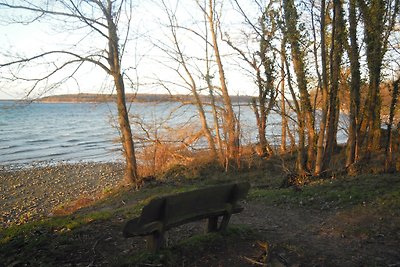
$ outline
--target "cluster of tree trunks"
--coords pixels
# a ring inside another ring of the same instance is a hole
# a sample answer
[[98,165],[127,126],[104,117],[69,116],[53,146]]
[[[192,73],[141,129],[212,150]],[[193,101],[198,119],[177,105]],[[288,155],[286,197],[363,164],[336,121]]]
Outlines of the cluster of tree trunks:
[[[248,27],[248,32],[244,36],[248,39],[247,46],[223,32],[221,24],[222,8],[218,0],[203,0],[194,3],[202,17],[197,19],[200,30],[180,25],[175,8],[170,8],[165,0],[160,4],[168,19],[167,26],[173,45],[166,45],[161,42],[153,44],[171,58],[176,63],[169,68],[175,71],[191,94],[199,116],[201,131],[208,143],[211,157],[229,170],[232,166],[240,168],[240,125],[232,104],[224,62],[225,51],[221,51],[221,44],[227,44],[240,60],[246,62],[244,69],[252,75],[258,94],[251,103],[255,115],[259,141],[257,152],[262,158],[278,152],[270,144],[266,131],[269,114],[274,110],[282,115],[280,152],[287,152],[288,138],[297,151],[296,170],[300,176],[312,175],[319,176],[327,172],[337,143],[336,139],[340,112],[340,91],[349,88],[349,121],[346,154],[346,166],[350,168],[361,160],[369,160],[373,152],[381,150],[381,101],[380,90],[384,60],[394,28],[399,25],[399,0],[369,0],[298,1],[292,0],[253,1],[260,11],[255,19],[246,13],[246,8],[237,0],[232,0],[232,5]],[[133,15],[133,3],[127,0],[113,1],[60,1],[52,6],[45,1],[39,5],[22,1],[19,5],[11,1],[1,0],[0,7],[15,10],[21,10],[34,14],[35,19],[19,21],[25,23],[47,16],[49,20],[54,19],[75,20],[77,27],[87,27],[103,39],[106,48],[93,53],[55,50],[1,64],[1,68],[16,66],[23,67],[26,62],[34,62],[54,54],[64,55],[70,58],[64,65],[77,64],[77,70],[84,63],[93,64],[103,69],[113,80],[113,86],[117,94],[118,118],[126,164],[126,181],[140,186],[137,170],[135,150],[126,102],[125,85],[122,60],[129,33],[121,40],[120,23],[129,24]],[[387,171],[395,168],[393,137],[392,131],[395,118],[399,78],[392,83],[392,94],[385,150]],[[192,64],[193,57],[186,56],[179,34],[182,30],[195,35],[204,44],[203,67],[199,63]],[[31,90],[46,82],[64,67],[55,67],[47,76],[34,80]],[[201,93],[206,91],[209,95],[207,105],[211,105],[212,121],[208,120],[206,104]],[[367,70],[361,70],[361,60],[366,60]],[[304,23],[311,30],[311,34],[305,34]],[[342,77],[345,71],[350,73],[348,81]],[[310,20],[301,19],[300,14],[311,16]],[[362,73],[367,73],[367,81],[362,83]],[[122,14],[127,17],[128,21],[119,20]],[[295,127],[288,126],[290,121],[295,122]],[[366,57],[360,55],[361,48]],[[367,88],[365,93],[361,92],[363,87]],[[314,91],[314,99],[309,92]]]

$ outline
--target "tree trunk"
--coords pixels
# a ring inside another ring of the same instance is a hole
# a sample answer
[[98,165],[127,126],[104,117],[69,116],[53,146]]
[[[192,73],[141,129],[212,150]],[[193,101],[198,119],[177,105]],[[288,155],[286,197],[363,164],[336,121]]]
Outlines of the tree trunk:
[[213,160],[217,160],[218,156],[215,144],[214,139],[208,126],[207,120],[203,106],[203,105],[197,92],[195,88],[193,88],[192,91],[195,101],[198,111],[202,127],[203,132],[208,142],[210,151],[211,151],[211,159]]
[[126,161],[125,172],[125,181],[129,184],[133,184],[137,187],[139,186],[139,182],[137,173],[137,169],[135,153],[131,130],[128,113],[127,111],[125,97],[125,92],[123,79],[121,74],[115,73],[114,80],[116,87],[117,97],[118,119],[122,136],[122,141],[124,153]]
[[381,102],[379,89],[383,54],[383,44],[382,35],[384,31],[385,9],[385,1],[381,0],[374,0],[370,1],[369,6],[363,1],[358,1],[365,27],[364,28],[364,32],[366,43],[366,50],[367,62],[369,73],[369,83],[367,97],[365,107],[365,123],[363,123],[361,131],[366,134],[366,158],[369,159],[371,152],[378,150],[380,147],[380,114]]
[[328,75],[327,70],[326,47],[326,22],[325,24],[326,18],[325,10],[326,8],[325,1],[323,0],[321,3],[321,23],[320,27],[321,35],[321,63],[322,67],[321,80],[322,102],[321,109],[321,118],[318,137],[317,144],[316,160],[315,164],[314,173],[316,176],[320,175],[323,170],[323,159],[325,151],[325,140],[326,135],[325,135],[327,123],[327,117],[329,104],[328,97]]
[[[393,125],[395,110],[397,103],[399,92],[399,86],[400,78],[399,78],[393,83],[392,102],[391,100],[389,119],[387,130],[387,138],[385,152],[385,171],[390,172],[394,171],[396,170],[396,166],[394,158],[393,147],[393,135],[392,133]],[[399,133],[396,130],[397,134]]]
[[338,114],[338,95],[340,75],[340,68],[341,60],[343,52],[344,30],[343,11],[342,7],[341,0],[333,0],[333,17],[332,36],[332,40],[330,56],[330,78],[329,103],[329,107],[327,124],[326,145],[324,157],[323,167],[322,171],[324,171],[328,168],[333,152],[334,147],[336,144],[337,122]]
[[[286,33],[287,39],[291,47],[291,52],[294,70],[296,75],[298,87],[300,94],[301,117],[299,121],[299,145],[300,149],[305,151],[305,130],[307,130],[308,136],[308,148],[306,153],[307,155],[305,160],[306,164],[301,160],[297,164],[301,164],[298,168],[300,172],[305,172],[309,170],[314,161],[315,156],[314,153],[314,145],[315,135],[313,114],[309,94],[307,90],[307,85],[304,60],[304,52],[301,51],[300,46],[300,33],[297,27],[297,23],[298,17],[296,8],[293,0],[283,1],[284,14],[286,25]],[[300,154],[304,153],[302,150]]]
[[349,7],[349,29],[350,45],[348,49],[348,53],[350,61],[351,74],[350,95],[350,108],[349,121],[350,121],[346,155],[346,167],[349,167],[357,161],[359,156],[359,128],[360,94],[360,85],[361,79],[359,57],[359,49],[357,39],[357,26],[356,3],[357,0],[350,0]]
[[[282,154],[286,152],[286,143],[287,143],[286,139],[287,133],[286,131],[288,126],[286,114],[286,110],[285,89],[285,72],[284,68],[285,64],[285,60],[283,56],[281,54],[281,73],[280,71],[281,79],[281,89],[280,93],[281,101],[281,144],[280,149]],[[281,47],[281,52],[282,50],[283,52],[285,43],[282,40]]]
[[228,90],[223,66],[219,50],[216,31],[215,26],[214,15],[215,17],[214,8],[214,0],[209,0],[209,10],[208,19],[215,57],[218,68],[219,77],[220,81],[222,97],[225,109],[225,119],[227,135],[227,148],[228,160],[234,162],[238,160],[239,152],[239,143],[237,131],[236,126],[236,120]]
[[[295,109],[296,114],[298,119],[297,126],[297,130],[299,137],[299,141],[297,146],[297,150],[296,167],[299,174],[302,175],[306,174],[306,163],[307,159],[306,157],[305,142],[304,135],[305,137],[304,128],[304,117],[301,111],[300,105],[296,97],[296,94],[292,86],[291,79],[291,74],[288,61],[286,58],[286,53],[285,46],[282,44],[280,53],[283,60],[285,64],[287,76],[288,86],[290,92],[294,103]],[[289,130],[289,135],[291,138],[292,144],[294,143],[294,139]],[[285,36],[283,42],[286,43]]]
[[134,145],[133,141],[128,112],[127,113],[125,94],[125,88],[123,78],[121,72],[120,59],[118,45],[118,40],[117,29],[112,17],[112,4],[109,0],[106,15],[108,24],[109,42],[108,60],[110,67],[110,72],[113,77],[117,95],[117,100],[118,118],[121,134],[123,148],[126,161],[125,172],[125,181],[130,184],[134,184],[137,188],[139,185],[139,181],[137,173],[137,168]]

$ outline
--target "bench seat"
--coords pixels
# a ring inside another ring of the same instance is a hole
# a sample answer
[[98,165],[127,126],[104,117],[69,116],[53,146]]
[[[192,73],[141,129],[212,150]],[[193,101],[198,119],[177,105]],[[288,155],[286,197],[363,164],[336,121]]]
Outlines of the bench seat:
[[[245,198],[251,185],[246,182],[238,183],[218,185],[162,197],[158,197],[150,201],[142,210],[140,217],[128,221],[125,225],[123,232],[124,237],[146,236],[148,249],[156,252],[160,247],[165,246],[164,233],[170,229],[187,223],[204,219],[208,219],[208,225],[207,229],[209,232],[225,230],[229,222],[231,215],[242,211],[244,209],[237,202]],[[218,227],[220,216],[222,218]]]

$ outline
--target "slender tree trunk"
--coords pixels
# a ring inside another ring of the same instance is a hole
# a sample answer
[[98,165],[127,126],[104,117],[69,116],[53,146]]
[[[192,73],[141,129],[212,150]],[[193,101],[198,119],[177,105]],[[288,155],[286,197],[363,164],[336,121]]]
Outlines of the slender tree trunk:
[[213,137],[209,127],[208,126],[207,120],[203,106],[203,105],[197,92],[193,87],[192,91],[198,111],[203,132],[208,142],[211,153],[211,159],[213,160],[217,160],[218,156],[217,151]]
[[361,79],[359,57],[359,49],[357,39],[357,25],[356,0],[350,0],[349,7],[349,29],[350,45],[348,51],[350,62],[351,73],[350,96],[350,108],[349,121],[350,121],[346,155],[346,167],[349,167],[357,161],[359,156],[359,123],[360,101],[360,85]]
[[[286,143],[287,143],[286,139],[287,133],[286,131],[288,126],[286,114],[285,87],[285,72],[284,68],[285,64],[285,60],[283,56],[281,55],[281,73],[280,71],[281,79],[281,89],[280,93],[281,101],[281,148],[280,146],[281,153],[285,153],[286,151]],[[282,40],[281,47],[281,54],[284,50],[284,46],[285,44]]]
[[[259,114],[263,113],[260,110],[263,103],[259,103],[260,107],[258,107],[256,98],[252,98],[252,108],[256,118],[256,122],[258,131],[258,137],[259,141],[257,150],[257,154],[261,157],[265,157],[267,153],[266,146],[267,141],[265,135],[265,131],[266,125],[264,121],[263,123],[262,116]],[[257,100],[260,101],[260,100],[261,99]]]
[[291,47],[291,52],[294,70],[296,75],[298,88],[300,93],[301,117],[299,121],[299,146],[301,150],[305,150],[305,130],[307,130],[308,136],[308,148],[306,153],[307,155],[305,162],[298,162],[298,164],[302,164],[298,167],[300,173],[303,174],[308,171],[313,164],[315,156],[314,153],[314,146],[315,134],[313,113],[309,95],[307,88],[306,74],[305,70],[304,55],[300,48],[300,33],[297,27],[297,23],[298,17],[296,8],[293,0],[283,1],[284,14],[286,25],[286,31],[287,39]]
[[224,158],[225,158],[223,154],[224,147],[223,142],[221,137],[219,120],[218,115],[217,107],[215,101],[215,97],[213,91],[213,87],[210,80],[209,76],[209,72],[208,70],[207,83],[208,87],[211,101],[211,105],[214,123],[214,127],[217,141],[218,149],[218,158],[220,163],[223,164],[224,162]]
[[222,98],[224,103],[225,111],[225,119],[227,135],[227,147],[228,159],[233,162],[237,161],[239,154],[239,143],[236,126],[236,120],[228,90],[223,66],[218,44],[214,18],[215,14],[214,9],[214,0],[209,0],[209,10],[208,19],[210,32],[212,40],[215,57],[218,68],[219,77],[220,81]]
[[387,139],[385,151],[385,171],[390,172],[395,171],[396,169],[394,158],[393,147],[393,136],[392,131],[394,118],[395,110],[397,104],[399,92],[399,86],[400,78],[398,78],[393,84],[392,100],[391,103],[390,108],[389,121],[387,129]]
[[321,118],[318,137],[317,143],[316,164],[315,162],[314,175],[318,176],[323,170],[323,159],[325,151],[325,135],[327,123],[327,116],[329,104],[328,97],[328,75],[327,70],[326,47],[326,28],[325,24],[326,18],[326,8],[325,1],[323,0],[321,2],[321,23],[320,27],[321,35],[321,63],[322,67],[321,80],[322,101],[321,110]]
[[207,140],[211,154],[211,160],[217,160],[218,156],[213,136],[208,125],[206,116],[203,104],[197,91],[197,86],[194,78],[187,65],[181,49],[173,21],[172,15],[169,15],[170,25],[172,33],[172,37],[174,41],[174,44],[176,48],[176,52],[178,53],[179,61],[183,68],[189,80],[185,81],[190,87],[198,113],[200,118],[200,122],[202,127],[202,131]]
[[113,12],[111,1],[108,1],[107,12],[105,12],[108,24],[109,42],[108,60],[110,67],[110,72],[113,77],[117,95],[117,99],[118,119],[122,136],[122,143],[126,161],[125,172],[125,181],[130,184],[133,183],[137,188],[139,185],[139,179],[137,173],[137,168],[134,145],[132,137],[131,126],[130,127],[129,117],[126,105],[124,80],[121,73],[120,58],[118,44],[118,40],[117,29],[112,17]]
[[[297,170],[300,175],[303,175],[307,173],[306,166],[306,162],[307,160],[305,147],[304,118],[303,114],[302,114],[300,105],[297,99],[296,94],[292,86],[291,79],[291,75],[289,67],[289,63],[286,57],[286,52],[284,44],[281,51],[281,55],[285,63],[289,91],[291,94],[293,102],[295,107],[295,111],[298,119],[297,124],[297,130],[299,139],[297,147],[297,153],[296,164]],[[289,130],[289,135],[293,144],[294,139]],[[286,42],[284,37],[284,42]]]
[[216,151],[219,162],[223,167],[225,163],[226,165],[224,154],[224,144],[221,137],[220,128],[219,118],[214,94],[214,87],[212,83],[212,80],[210,72],[210,65],[209,48],[208,27],[207,19],[207,15],[204,11],[205,36],[205,46],[206,68],[206,73],[205,78],[210,96],[212,113],[213,115],[214,127],[216,138]]
[[380,147],[380,111],[381,105],[380,92],[379,88],[383,55],[383,44],[382,35],[384,31],[385,7],[385,1],[381,0],[374,0],[370,1],[369,5],[363,1],[358,1],[365,26],[364,31],[366,43],[366,48],[367,62],[369,73],[369,83],[367,97],[365,107],[365,122],[362,126],[362,132],[366,134],[367,138],[366,151],[366,158],[369,159],[371,152],[378,150]]
[[336,141],[338,111],[338,95],[340,75],[340,68],[341,60],[343,52],[344,30],[343,11],[342,7],[341,0],[333,0],[333,15],[332,38],[330,61],[330,76],[329,107],[327,126],[326,144],[323,167],[323,171],[328,168],[333,151]]

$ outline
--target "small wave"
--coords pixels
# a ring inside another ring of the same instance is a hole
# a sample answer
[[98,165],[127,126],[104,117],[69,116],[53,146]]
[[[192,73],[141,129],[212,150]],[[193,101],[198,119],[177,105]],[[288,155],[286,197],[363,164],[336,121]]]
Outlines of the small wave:
[[70,139],[65,142],[69,143],[76,143],[82,141],[79,139]]
[[18,154],[28,153],[37,151],[37,149],[34,149],[33,148],[29,149],[15,150],[9,152],[5,152],[3,153],[2,151],[2,155],[5,156],[13,155]]
[[4,146],[0,146],[0,150],[11,149],[13,149],[19,147],[18,145],[2,145]]
[[46,138],[48,139],[35,139],[27,140],[26,143],[30,144],[45,143],[55,141],[54,139],[50,139]]
[[77,143],[78,146],[83,146],[87,147],[96,146],[99,144],[104,143],[104,140],[98,140],[94,141],[85,141]]

